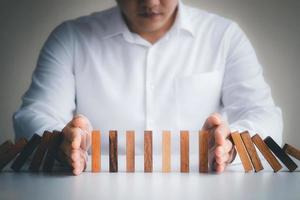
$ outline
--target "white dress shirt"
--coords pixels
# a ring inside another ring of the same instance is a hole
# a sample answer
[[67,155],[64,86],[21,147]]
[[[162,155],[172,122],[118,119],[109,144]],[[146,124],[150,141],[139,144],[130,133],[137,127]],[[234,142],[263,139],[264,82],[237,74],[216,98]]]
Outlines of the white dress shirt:
[[[277,142],[281,143],[282,127],[282,115],[280,109],[274,105],[270,89],[264,79],[261,66],[258,61],[254,50],[245,34],[235,22],[205,11],[184,5],[180,2],[177,16],[174,24],[168,32],[158,41],[154,45],[148,42],[137,34],[130,32],[123,19],[118,7],[64,22],[53,31],[41,50],[36,69],[33,74],[31,86],[24,96],[22,106],[14,115],[14,126],[17,138],[22,136],[29,137],[34,133],[42,134],[44,130],[62,129],[66,124],[77,113],[87,116],[95,129],[100,129],[104,134],[109,130],[134,130],[141,133],[145,130],[151,130],[155,131],[168,130],[174,131],[185,130],[195,131],[200,130],[206,118],[215,111],[221,113],[228,122],[232,130],[249,130],[251,134],[259,132],[262,136],[271,135]],[[142,138],[138,143],[142,143]]]

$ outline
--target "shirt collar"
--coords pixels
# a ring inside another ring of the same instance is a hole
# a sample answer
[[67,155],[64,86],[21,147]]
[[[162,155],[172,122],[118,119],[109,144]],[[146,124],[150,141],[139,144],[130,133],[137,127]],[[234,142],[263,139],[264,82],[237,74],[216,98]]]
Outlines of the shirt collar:
[[[105,39],[113,37],[121,34],[125,35],[129,35],[130,31],[124,19],[123,18],[120,8],[117,6],[112,9],[108,20],[106,21],[107,23],[106,29],[104,31],[103,38]],[[195,36],[195,32],[193,28],[191,22],[190,24],[189,14],[187,10],[187,7],[179,0],[178,5],[178,12],[174,23],[170,31],[178,31],[182,30],[188,32],[191,36]]]
[[195,30],[192,25],[191,22],[191,21],[187,6],[182,3],[181,0],[179,0],[178,7],[178,11],[177,16],[174,23],[172,28],[176,29],[177,31],[181,30],[185,31],[191,35],[191,36],[195,36]]

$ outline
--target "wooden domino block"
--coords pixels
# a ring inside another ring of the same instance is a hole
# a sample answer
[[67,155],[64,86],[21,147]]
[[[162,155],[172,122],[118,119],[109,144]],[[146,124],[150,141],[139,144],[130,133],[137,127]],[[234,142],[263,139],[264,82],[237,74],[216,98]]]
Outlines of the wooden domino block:
[[152,131],[145,131],[144,134],[144,172],[152,172],[153,168],[152,150]]
[[288,154],[299,160],[300,160],[300,150],[296,148],[291,145],[287,144],[285,144],[283,148],[283,151]]
[[207,173],[208,171],[208,151],[209,147],[208,146],[208,142],[209,132],[205,130],[201,130],[200,132],[199,130],[199,172],[203,173]]
[[244,131],[246,132],[241,133],[241,137],[243,142],[245,146],[251,161],[254,167],[256,173],[264,169],[257,153],[254,145],[251,139],[251,137],[248,131]]
[[70,172],[72,169],[72,167],[69,162],[70,160],[70,159],[66,154],[60,147],[57,152],[57,158],[56,158],[60,165],[64,167],[67,172]]
[[165,172],[170,172],[171,170],[171,132],[169,131],[163,131],[162,134],[162,171]]
[[183,172],[189,172],[189,131],[180,131],[180,171]]
[[46,172],[51,172],[54,166],[55,160],[57,159],[57,155],[59,148],[60,145],[63,139],[63,136],[61,132],[57,131],[53,131],[50,138],[48,150],[47,152],[43,166],[43,171]]
[[253,142],[262,154],[273,169],[275,173],[276,172],[279,171],[281,168],[282,170],[282,166],[276,158],[272,153],[268,147],[262,139],[258,134],[255,135],[251,137],[251,138]]
[[243,165],[245,172],[249,172],[253,170],[251,162],[248,156],[248,154],[241,138],[240,134],[237,132],[233,132],[235,133],[231,133],[231,137],[234,143],[239,156]]
[[6,153],[13,145],[13,144],[11,140],[8,140],[6,141],[0,145],[0,154]]
[[5,156],[9,150],[13,147],[13,142],[10,140],[8,140],[6,141],[0,145],[0,164],[1,162],[1,158],[4,157],[5,157]]
[[109,131],[109,171],[112,172],[118,172],[118,136],[117,131],[113,130]]
[[0,155],[0,171],[10,162],[14,159],[19,152],[21,152],[26,145],[27,144],[27,140],[25,138],[21,138],[12,146],[6,151],[6,153]]
[[11,169],[12,169],[17,172],[20,171],[21,167],[25,164],[26,161],[38,145],[40,144],[41,140],[41,136],[34,134],[29,141],[25,146],[22,151],[18,156],[14,162],[13,163],[11,167]]
[[101,132],[99,130],[96,130],[92,131],[92,142],[91,146],[92,160],[92,172],[100,172],[101,170]]
[[292,172],[293,171],[298,167],[294,161],[288,156],[274,140],[269,136],[265,138],[264,141],[270,149],[289,170],[290,171]]
[[41,142],[36,150],[30,165],[29,168],[30,171],[34,172],[38,172],[44,157],[48,148],[48,146],[50,141],[51,135],[49,135],[53,133],[46,131],[45,131],[42,137]]
[[135,170],[135,132],[133,131],[126,131],[126,171],[129,172],[134,172]]

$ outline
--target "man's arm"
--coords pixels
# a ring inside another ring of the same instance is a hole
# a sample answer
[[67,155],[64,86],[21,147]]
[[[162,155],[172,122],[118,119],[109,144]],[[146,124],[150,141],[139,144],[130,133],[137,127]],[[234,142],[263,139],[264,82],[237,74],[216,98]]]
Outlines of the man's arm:
[[30,87],[23,97],[22,107],[13,115],[13,120],[16,138],[25,137],[29,138],[35,133],[41,134],[46,130],[63,130],[64,139],[60,147],[66,156],[65,158],[73,169],[73,174],[78,175],[85,169],[87,161],[87,151],[90,145],[90,133],[92,127],[88,119],[81,115],[74,116],[76,108],[75,97],[75,83],[73,59],[74,44],[73,39],[73,33],[68,23],[63,23],[54,30],[49,37],[41,50],[36,69],[33,74],[32,81]]
[[51,130],[56,129],[60,130],[73,118],[73,114],[75,110],[75,83],[73,69],[73,41],[70,32],[69,24],[63,23],[52,32],[44,45],[40,53],[36,68],[32,77],[32,82],[29,89],[22,98],[22,107],[13,115],[13,121],[16,137],[16,138],[25,137],[30,137],[35,133],[42,134],[44,130]]
[[231,130],[235,130],[240,131],[247,130],[251,133],[259,133],[264,136],[270,135],[280,143],[282,140],[282,133],[283,127],[282,116],[280,108],[276,107],[273,100],[270,87],[264,80],[262,67],[258,61],[254,50],[250,42],[247,37],[237,24],[233,24],[229,30],[230,40],[223,84],[222,95],[222,100],[224,107],[224,113],[226,114]]
[[274,104],[271,94],[270,88],[266,83],[263,76],[262,69],[258,61],[254,50],[249,40],[240,28],[234,22],[228,30],[227,34],[228,44],[226,64],[226,68],[224,74],[222,93],[222,102],[224,107],[223,114],[227,117],[222,117],[220,114],[216,113],[208,117],[203,127],[210,132],[209,145],[210,150],[209,153],[210,166],[218,172],[224,171],[227,165],[235,159],[236,152],[229,137],[230,133],[234,131],[242,131],[247,130],[251,133],[258,133],[265,136],[270,135],[280,143],[282,140],[282,131],[283,127],[281,110]]

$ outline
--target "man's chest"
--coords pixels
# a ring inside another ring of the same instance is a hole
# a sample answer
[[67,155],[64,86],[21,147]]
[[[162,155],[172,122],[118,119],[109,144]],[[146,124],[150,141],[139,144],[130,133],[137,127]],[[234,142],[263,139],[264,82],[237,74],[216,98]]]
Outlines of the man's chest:
[[[111,42],[96,42],[92,45],[85,52],[81,51],[75,63],[76,95],[77,105],[77,111],[86,114],[100,126],[114,129],[128,127],[145,129],[149,128],[170,129],[195,129],[201,128],[203,122],[208,115],[218,110],[221,104],[221,96],[222,82],[224,70],[224,59],[222,53],[222,49],[206,42],[196,41],[190,40],[182,41],[174,39],[172,43],[169,41],[162,41],[157,45],[146,47],[119,41]],[[200,45],[192,44],[196,42]]]

